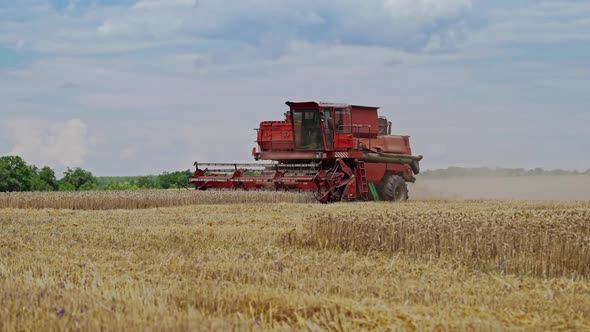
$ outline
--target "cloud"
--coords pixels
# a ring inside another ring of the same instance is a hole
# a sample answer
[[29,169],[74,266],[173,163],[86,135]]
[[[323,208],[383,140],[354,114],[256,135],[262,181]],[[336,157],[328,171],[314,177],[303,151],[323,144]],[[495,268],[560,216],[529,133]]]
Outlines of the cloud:
[[25,47],[26,43],[24,40],[19,40],[15,42],[14,48],[17,50],[21,50]]
[[80,85],[77,84],[72,82],[66,82],[60,85],[59,86],[60,89],[75,89],[80,88]]
[[473,7],[471,0],[384,0],[384,7],[394,20],[408,24],[421,26],[428,24],[432,24],[439,20],[443,19],[448,20],[462,15]]
[[79,119],[73,119],[63,123],[45,123],[29,120],[16,120],[8,121],[6,126],[11,135],[13,146],[12,150],[10,154],[22,156],[26,160],[31,163],[39,165],[57,165],[63,167],[75,167],[82,166],[89,154],[91,140],[89,138],[87,125]]
[[[286,99],[315,99],[379,105],[394,124],[395,133],[411,135],[414,152],[426,155],[425,167],[445,167],[451,164],[564,167],[587,165],[587,147],[580,142],[590,141],[587,115],[590,62],[584,55],[590,53],[590,2],[562,0],[549,1],[399,0],[197,0],[79,0],[51,0],[63,3],[57,10],[36,0],[22,0],[0,9],[0,45],[15,54],[32,58],[23,65],[0,68],[0,127],[16,117],[40,120],[11,122],[13,136],[0,141],[1,151],[22,151],[34,159],[62,165],[83,161],[105,174],[135,174],[189,167],[194,159],[212,161],[249,160],[255,134],[252,130],[262,120],[280,120]],[[64,145],[59,138],[69,119],[81,119],[101,141],[96,143],[84,133],[72,140],[73,152],[81,141],[87,152],[72,153],[67,149],[47,147]],[[564,134],[550,135],[556,128],[569,128]],[[548,156],[546,151],[559,151],[560,157]]]
[[[248,0],[236,1],[202,0],[198,2],[192,0],[141,0],[132,7],[106,18],[96,29],[97,35],[102,37],[121,38],[136,40],[155,40],[168,41],[172,38],[191,38],[195,41],[206,42],[208,49],[222,47],[227,53],[227,48],[239,48],[252,47],[262,50],[256,55],[277,57],[283,54],[289,44],[295,41],[308,41],[313,43],[376,46],[381,46],[413,51],[421,51],[430,44],[432,38],[436,38],[439,50],[458,42],[469,28],[464,18],[469,15],[472,7],[471,0],[368,0],[361,2],[350,0],[328,0],[320,3],[310,0]],[[221,46],[215,42],[223,42]]]
[[[475,36],[473,42],[491,47],[503,44],[515,45],[521,43],[527,46],[534,44],[548,44],[561,43],[569,41],[576,42],[586,42],[590,41],[590,2],[584,1],[558,0],[554,1],[536,1],[527,6],[521,6],[513,8],[494,8],[488,12],[491,23],[483,33]],[[558,50],[552,48],[546,53],[550,54]]]
[[99,35],[108,35],[114,32],[114,27],[112,23],[108,21],[107,21],[102,24],[102,25],[98,27],[97,31]]
[[157,10],[169,8],[174,7],[194,7],[198,4],[196,0],[140,0],[132,7],[137,9],[152,10]]

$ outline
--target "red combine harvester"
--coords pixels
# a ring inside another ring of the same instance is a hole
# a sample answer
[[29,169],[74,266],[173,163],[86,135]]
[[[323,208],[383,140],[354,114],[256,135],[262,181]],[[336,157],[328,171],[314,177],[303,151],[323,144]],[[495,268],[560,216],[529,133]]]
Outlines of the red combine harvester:
[[273,188],[277,190],[304,190],[313,191],[316,198],[323,204],[342,201],[373,200],[404,201],[408,199],[407,182],[415,182],[415,175],[420,173],[419,163],[424,157],[412,155],[408,136],[391,135],[391,122],[378,115],[378,107],[316,102],[286,102],[290,109],[283,121],[265,121],[260,124],[257,140],[258,148],[253,149],[252,154],[256,161],[265,160],[274,162],[265,164],[203,163],[195,162],[196,171],[190,181],[198,190],[219,189],[256,189]]

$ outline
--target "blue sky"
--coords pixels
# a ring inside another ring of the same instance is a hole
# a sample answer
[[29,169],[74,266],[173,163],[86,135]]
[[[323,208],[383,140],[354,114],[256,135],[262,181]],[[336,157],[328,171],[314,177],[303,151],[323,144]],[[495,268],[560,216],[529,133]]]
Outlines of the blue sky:
[[530,1],[426,0],[135,0],[131,1],[65,0],[0,0],[0,154],[20,154],[32,163],[62,168],[80,166],[102,175],[142,174],[189,168],[193,161],[249,161],[256,128],[261,120],[280,120],[287,100],[319,100],[377,105],[393,120],[395,133],[411,135],[415,153],[425,155],[424,168],[436,168],[450,165],[589,169],[590,161],[590,2],[570,0]]

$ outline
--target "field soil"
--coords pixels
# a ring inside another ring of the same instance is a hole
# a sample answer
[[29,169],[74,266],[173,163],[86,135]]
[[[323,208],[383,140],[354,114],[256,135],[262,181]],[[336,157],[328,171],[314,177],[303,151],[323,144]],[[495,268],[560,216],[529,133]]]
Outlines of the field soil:
[[444,179],[436,179],[424,177],[419,177],[415,185],[410,185],[411,199],[471,199],[536,200],[556,200],[560,201],[583,200],[590,201],[590,176],[527,176],[525,177],[456,177]]
[[291,195],[283,196],[288,202],[239,203],[238,194],[229,194],[230,204],[201,205],[140,209],[133,203],[128,210],[105,210],[112,198],[99,197],[94,204],[102,210],[84,211],[43,209],[0,209],[0,331],[105,330],[278,330],[282,331],[419,330],[455,331],[538,330],[590,330],[590,286],[588,266],[590,247],[590,202],[418,201],[401,204],[379,203],[358,203],[327,205],[293,202]]

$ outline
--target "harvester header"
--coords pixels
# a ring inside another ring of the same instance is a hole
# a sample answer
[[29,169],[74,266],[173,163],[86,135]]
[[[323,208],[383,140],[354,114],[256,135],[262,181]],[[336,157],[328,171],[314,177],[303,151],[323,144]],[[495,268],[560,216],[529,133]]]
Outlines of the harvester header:
[[415,175],[420,173],[419,163],[423,157],[412,155],[409,136],[391,135],[392,123],[385,117],[378,115],[379,107],[309,101],[305,102],[286,102],[289,109],[282,121],[262,121],[257,131],[257,145],[251,153],[256,161],[265,160],[273,163],[247,164],[209,164],[195,163],[196,171],[190,181],[198,190],[219,189],[260,189],[272,187],[278,190],[312,190],[321,203],[362,200],[384,200],[401,201],[409,199],[406,182],[415,182]]

